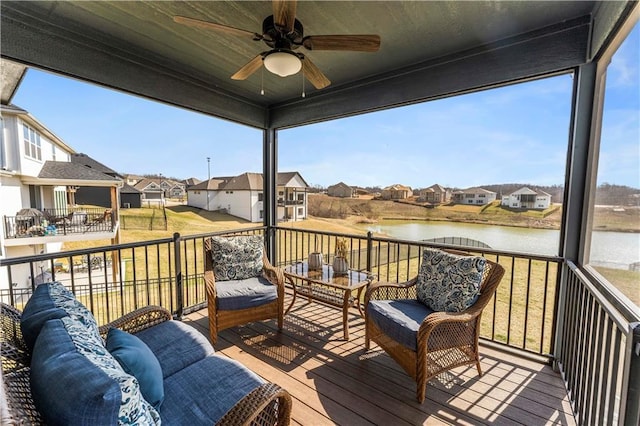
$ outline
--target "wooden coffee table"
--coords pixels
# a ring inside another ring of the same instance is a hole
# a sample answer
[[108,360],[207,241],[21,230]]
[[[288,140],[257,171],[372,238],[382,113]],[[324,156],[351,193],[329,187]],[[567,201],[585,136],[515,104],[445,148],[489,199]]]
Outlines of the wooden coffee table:
[[[295,302],[297,295],[306,296],[309,301],[313,300],[339,307],[343,309],[343,323],[344,339],[349,340],[348,313],[349,307],[355,305],[362,316],[364,316],[360,302],[362,292],[371,283],[373,278],[370,273],[364,271],[350,270],[346,275],[335,275],[332,266],[324,264],[320,270],[309,270],[308,262],[301,262],[284,267],[284,276],[293,288],[293,299],[286,311],[285,316],[289,311]],[[352,293],[357,290],[355,297]]]

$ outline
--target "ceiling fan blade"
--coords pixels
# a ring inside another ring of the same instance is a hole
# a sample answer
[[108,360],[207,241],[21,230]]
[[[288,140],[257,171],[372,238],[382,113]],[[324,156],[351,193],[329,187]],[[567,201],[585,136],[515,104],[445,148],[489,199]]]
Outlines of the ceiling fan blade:
[[273,8],[274,23],[285,30],[285,33],[289,33],[293,31],[295,19],[296,12],[297,2],[296,0],[273,0],[272,4]]
[[308,57],[304,57],[302,61],[302,68],[304,75],[313,85],[317,89],[323,89],[331,84],[330,80],[324,75],[316,65],[312,63]]
[[237,71],[234,75],[231,76],[231,79],[236,80],[245,80],[254,73],[261,67],[263,63],[263,58],[261,53],[254,58]]
[[261,40],[262,36],[254,32],[211,22],[180,16],[174,16],[173,20],[177,23],[193,27],[222,32],[238,36],[249,37],[255,40]]
[[351,51],[374,52],[378,51],[381,39],[379,35],[317,35],[304,37],[302,42],[303,46],[309,50],[336,50]]

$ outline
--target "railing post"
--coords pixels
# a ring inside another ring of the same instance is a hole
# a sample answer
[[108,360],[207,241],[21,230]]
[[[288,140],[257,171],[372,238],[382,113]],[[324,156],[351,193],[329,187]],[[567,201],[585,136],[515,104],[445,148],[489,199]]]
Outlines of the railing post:
[[176,232],[173,235],[175,271],[176,295],[176,302],[177,306],[175,315],[176,319],[182,319],[184,309],[183,290],[183,277],[181,265],[181,241],[180,234]]
[[367,238],[366,257],[366,270],[371,273],[371,265],[372,245],[373,245],[372,238],[372,232],[368,230],[367,234]]
[[631,426],[637,426],[640,422],[640,322],[630,324],[632,339],[631,346],[630,363],[627,381],[628,385],[625,408],[624,419],[624,425]]

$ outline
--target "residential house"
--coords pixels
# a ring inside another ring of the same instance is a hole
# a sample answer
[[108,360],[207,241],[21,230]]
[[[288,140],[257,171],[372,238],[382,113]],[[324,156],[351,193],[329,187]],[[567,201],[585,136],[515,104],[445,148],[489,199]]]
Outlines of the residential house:
[[[108,208],[112,205],[111,194],[110,189],[105,187],[78,187],[75,192],[74,204],[97,206]],[[71,155],[71,162],[100,172],[118,179],[123,179],[123,177],[112,169],[83,153],[75,153]],[[120,207],[141,207],[141,192],[130,186],[125,184],[119,191]]]
[[166,198],[182,198],[186,196],[186,185],[182,182],[171,179],[164,178],[148,177],[149,178],[144,178],[132,186],[142,192],[142,201],[144,202],[164,204]]
[[120,204],[121,208],[138,208],[142,207],[142,192],[132,186],[125,183],[120,190]]
[[[0,236],[0,259],[60,251],[64,242],[103,239],[116,239],[118,232],[118,188],[123,185],[121,179],[72,161],[75,151],[43,124],[25,110],[13,105],[1,104],[0,109],[2,115],[0,119],[0,197],[0,215],[3,221]],[[78,208],[74,206],[78,193],[87,187],[95,187],[108,191],[113,202],[104,209]],[[33,284],[32,272],[26,268],[12,271],[11,282],[17,288],[24,288]],[[8,277],[1,277],[0,283],[9,283]],[[41,271],[32,271],[41,274],[45,272],[46,265],[42,265]]]
[[410,197],[413,193],[410,187],[399,184],[395,184],[387,187],[383,189],[381,194],[381,198],[388,200],[405,199]]
[[445,204],[451,202],[451,191],[445,188],[438,184],[435,184],[427,188],[420,190],[419,195],[420,201],[435,204]]
[[543,210],[547,208],[551,205],[551,195],[545,192],[540,190],[523,187],[502,198],[501,203],[502,206],[519,209],[534,209]]
[[[187,205],[211,211],[218,210],[242,218],[251,222],[262,222],[264,217],[263,204],[263,176],[259,173],[244,173],[238,176],[230,177],[216,177],[188,188]],[[279,221],[290,220],[295,221],[305,219],[307,215],[307,191],[308,185],[298,172],[285,172],[277,174],[277,217]]]
[[452,201],[457,204],[484,205],[488,204],[496,200],[497,195],[495,192],[491,191],[478,187],[474,187],[466,189],[453,192],[452,197]]
[[339,182],[338,184],[332,185],[327,188],[327,193],[329,196],[345,198],[351,198],[356,196],[356,192],[354,188],[348,185],[343,182]]

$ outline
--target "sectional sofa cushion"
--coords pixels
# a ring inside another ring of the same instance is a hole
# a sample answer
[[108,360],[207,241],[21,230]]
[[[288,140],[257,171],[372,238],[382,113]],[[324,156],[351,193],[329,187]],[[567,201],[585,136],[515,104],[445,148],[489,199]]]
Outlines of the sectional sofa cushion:
[[[161,408],[161,416],[165,425],[209,426],[215,424],[244,397],[265,382],[261,378],[235,361],[223,356],[211,355],[186,367],[165,379],[165,400]],[[185,398],[185,395],[197,395],[197,397]]]
[[49,320],[43,325],[34,345],[31,367],[31,390],[36,406],[48,424],[69,426],[90,424],[99,425],[160,425],[160,418],[157,412],[142,396],[136,379],[124,372],[118,363],[84,324],[73,318],[68,316],[58,319]]
[[45,322],[51,319],[57,319],[68,316],[71,316],[81,322],[90,329],[95,336],[100,337],[98,326],[93,315],[64,285],[58,282],[51,282],[53,283],[42,284],[38,286],[24,308],[21,319],[21,329],[26,344],[30,351],[32,351],[37,337],[41,329]]
[[216,281],[235,280],[240,280],[260,276],[263,269],[263,259],[264,241],[262,237],[258,235],[240,235],[242,236],[222,237],[211,237],[213,270]]
[[146,401],[150,403],[155,409],[159,409],[164,398],[163,375],[161,367],[157,358],[147,345],[137,337],[124,331],[112,327],[108,332],[106,340],[106,347],[109,352],[118,362],[125,372],[135,377],[138,381],[142,395]]
[[420,270],[417,279],[416,288],[418,300],[434,311],[453,312],[460,312],[471,306],[478,298],[486,264],[486,259],[478,256],[464,256],[433,249],[425,249]]
[[[172,375],[188,366],[201,360],[210,355],[214,354],[214,350],[207,338],[194,328],[179,321],[166,321],[144,330],[142,330],[134,335],[144,342],[155,355],[159,362],[163,373],[163,379]],[[165,394],[168,388],[165,385]]]

